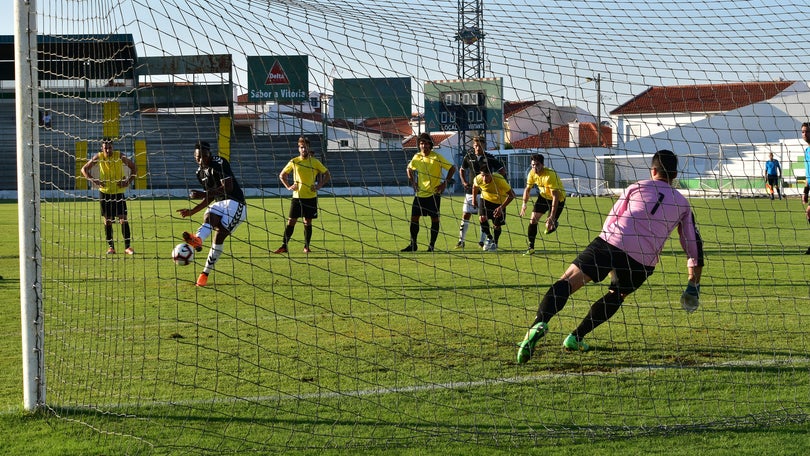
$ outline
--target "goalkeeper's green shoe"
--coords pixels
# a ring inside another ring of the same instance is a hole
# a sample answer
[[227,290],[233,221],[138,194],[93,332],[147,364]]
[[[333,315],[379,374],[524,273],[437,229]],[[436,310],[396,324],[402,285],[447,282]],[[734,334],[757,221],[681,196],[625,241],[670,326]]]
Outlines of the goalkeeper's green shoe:
[[519,364],[523,364],[527,362],[531,359],[535,346],[540,339],[544,336],[547,331],[547,323],[539,322],[531,327],[526,334],[524,340],[519,345],[519,349],[517,355],[517,361]]
[[576,337],[572,334],[568,335],[563,343],[563,347],[568,350],[586,352],[590,350],[589,345],[583,341],[577,341]]

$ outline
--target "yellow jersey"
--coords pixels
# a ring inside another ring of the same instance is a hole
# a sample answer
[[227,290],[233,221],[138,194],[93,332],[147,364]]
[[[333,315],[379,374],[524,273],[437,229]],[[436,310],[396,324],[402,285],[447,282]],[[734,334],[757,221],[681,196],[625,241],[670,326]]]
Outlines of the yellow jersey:
[[512,188],[506,179],[499,173],[492,173],[490,182],[485,182],[483,174],[478,174],[474,180],[473,185],[479,188],[483,199],[490,202],[498,204],[503,204],[506,200]]
[[125,188],[119,187],[118,182],[125,178],[125,165],[121,158],[121,152],[115,151],[108,156],[102,153],[97,154],[97,163],[99,171],[99,179],[103,184],[99,187],[100,193],[111,194],[119,194],[124,192]]
[[454,166],[449,161],[435,151],[431,151],[427,156],[420,152],[414,155],[408,165],[408,168],[417,171],[417,188],[416,197],[429,197],[437,193],[436,188],[443,182],[442,169],[449,170]]
[[540,173],[536,173],[534,169],[530,170],[527,177],[526,188],[530,190],[533,186],[537,186],[540,196],[548,200],[553,200],[553,196],[552,191],[556,189],[560,191],[560,196],[559,201],[563,202],[567,196],[562,183],[556,172],[552,169],[545,167]]
[[303,159],[299,156],[290,160],[281,172],[285,174],[293,173],[293,183],[298,184],[297,190],[293,191],[293,198],[308,199],[317,197],[317,192],[311,188],[315,185],[318,174],[325,174],[328,170],[318,159],[311,156]]

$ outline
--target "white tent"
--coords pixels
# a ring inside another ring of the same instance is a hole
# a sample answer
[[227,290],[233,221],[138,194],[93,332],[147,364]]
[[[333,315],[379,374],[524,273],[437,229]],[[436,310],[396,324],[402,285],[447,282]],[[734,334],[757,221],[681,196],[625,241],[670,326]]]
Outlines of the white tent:
[[771,99],[720,114],[714,115],[691,124],[681,125],[659,133],[627,142],[616,153],[625,154],[651,153],[661,149],[670,149],[680,155],[717,156],[721,151],[721,145],[779,144],[787,139],[799,138],[801,124],[810,118],[810,90],[806,82],[797,82]]

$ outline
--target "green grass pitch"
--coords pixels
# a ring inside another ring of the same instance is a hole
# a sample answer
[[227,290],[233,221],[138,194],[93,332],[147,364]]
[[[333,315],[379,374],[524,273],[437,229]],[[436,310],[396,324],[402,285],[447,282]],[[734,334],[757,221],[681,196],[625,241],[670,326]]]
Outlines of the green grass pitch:
[[[0,387],[0,431],[21,438],[0,443],[12,455],[46,428],[50,437],[32,447],[46,455],[48,439],[66,454],[104,453],[163,454],[203,452],[236,454],[266,451],[353,450],[417,452],[424,446],[446,455],[460,449],[475,455],[512,447],[534,452],[562,442],[574,451],[583,440],[597,443],[606,452],[643,448],[628,441],[615,448],[608,438],[644,436],[643,445],[658,446],[658,439],[676,439],[686,449],[694,433],[712,429],[734,442],[733,429],[804,428],[810,401],[808,322],[810,318],[807,249],[810,233],[798,200],[734,199],[692,199],[707,255],[699,311],[687,315],[677,303],[686,281],[686,260],[674,233],[649,281],[625,302],[620,312],[586,339],[595,350],[581,355],[563,351],[561,343],[607,286],[595,283],[575,295],[556,319],[528,365],[515,363],[516,347],[536,311],[538,298],[600,229],[611,198],[569,198],[558,232],[538,236],[536,256],[524,257],[527,218],[521,219],[512,205],[497,254],[477,249],[478,224],[472,223],[465,250],[455,250],[462,199],[445,197],[437,252],[425,252],[429,221],[423,219],[418,253],[399,253],[407,243],[410,197],[321,197],[310,255],[302,254],[303,224],[298,224],[287,255],[269,253],[280,245],[288,199],[249,199],[249,220],[229,240],[206,289],[193,286],[211,241],[190,267],[175,267],[169,255],[184,230],[196,230],[203,214],[184,220],[174,214],[186,201],[137,199],[129,202],[136,256],[106,256],[97,202],[46,202],[42,203],[43,275],[48,414],[21,416],[22,390],[17,242],[0,245],[3,299]],[[0,204],[0,223],[10,238],[17,240],[16,204]],[[808,443],[806,439],[790,439],[787,448]],[[118,226],[114,227],[119,253],[123,249]],[[762,451],[773,449],[765,438]]]

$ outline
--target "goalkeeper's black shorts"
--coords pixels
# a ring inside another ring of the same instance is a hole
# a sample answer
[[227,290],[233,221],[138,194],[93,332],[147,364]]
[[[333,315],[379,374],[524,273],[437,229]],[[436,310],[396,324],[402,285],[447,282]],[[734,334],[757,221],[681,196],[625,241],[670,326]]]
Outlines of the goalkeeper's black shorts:
[[613,270],[614,272],[609,289],[628,295],[639,288],[653,272],[655,268],[651,266],[646,266],[631,257],[621,249],[610,244],[601,238],[597,236],[572,263],[578,267],[594,282],[602,282]]

